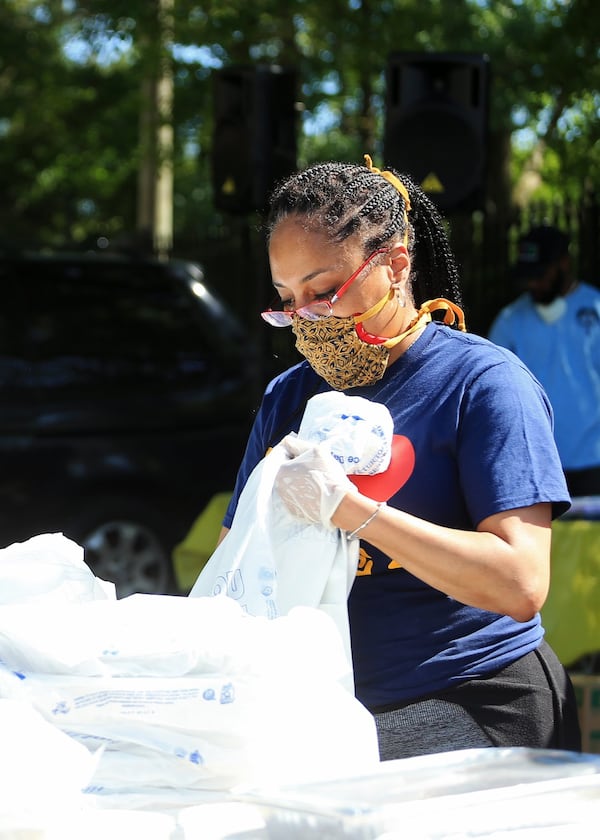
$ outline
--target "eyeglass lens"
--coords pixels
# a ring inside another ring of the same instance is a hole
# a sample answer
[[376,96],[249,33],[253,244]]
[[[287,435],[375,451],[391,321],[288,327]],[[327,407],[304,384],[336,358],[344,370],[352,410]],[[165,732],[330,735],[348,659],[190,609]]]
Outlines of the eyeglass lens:
[[[331,300],[314,301],[294,311],[278,310],[271,306],[268,310],[261,313],[262,318],[273,326],[282,327],[291,325],[294,313],[305,319],[316,321],[330,316],[333,312]],[[339,300],[351,285],[375,257],[388,251],[384,247],[373,252],[343,284],[332,297],[332,299]]]

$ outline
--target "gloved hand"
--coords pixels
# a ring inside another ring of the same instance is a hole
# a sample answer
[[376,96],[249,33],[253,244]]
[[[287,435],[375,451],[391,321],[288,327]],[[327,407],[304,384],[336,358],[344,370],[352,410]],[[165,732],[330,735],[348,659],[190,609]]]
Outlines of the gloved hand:
[[295,434],[287,435],[282,442],[291,458],[283,463],[275,476],[275,489],[290,512],[299,518],[332,528],[331,517],[347,492],[358,492],[357,488],[348,478],[342,467],[333,457],[325,444],[316,444],[299,440]]

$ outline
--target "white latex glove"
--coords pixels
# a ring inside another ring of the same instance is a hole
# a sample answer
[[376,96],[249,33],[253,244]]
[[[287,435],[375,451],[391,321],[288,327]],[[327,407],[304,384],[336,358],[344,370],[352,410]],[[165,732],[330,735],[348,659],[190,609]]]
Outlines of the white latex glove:
[[295,434],[287,435],[282,442],[291,459],[283,463],[276,474],[274,486],[288,510],[299,518],[328,527],[333,527],[330,519],[347,492],[359,492],[354,484],[349,480],[341,465],[333,458],[325,443],[319,444],[309,443],[298,439]]

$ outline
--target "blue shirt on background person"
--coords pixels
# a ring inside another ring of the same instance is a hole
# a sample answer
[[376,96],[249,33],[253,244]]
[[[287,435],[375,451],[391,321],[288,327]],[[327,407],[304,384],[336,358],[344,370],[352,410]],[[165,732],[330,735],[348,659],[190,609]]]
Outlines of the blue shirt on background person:
[[500,311],[492,324],[489,334],[490,341],[509,349],[521,359],[541,383],[553,406],[555,438],[571,494],[577,496],[600,494],[600,290],[577,280],[572,271],[568,236],[553,226],[546,225],[533,228],[520,239],[518,257],[515,267],[515,278],[525,289],[518,298]]

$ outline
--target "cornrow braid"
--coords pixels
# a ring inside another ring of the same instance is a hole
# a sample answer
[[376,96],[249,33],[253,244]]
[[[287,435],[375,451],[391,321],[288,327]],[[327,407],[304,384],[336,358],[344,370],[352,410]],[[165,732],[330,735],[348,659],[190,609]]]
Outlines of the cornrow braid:
[[[410,201],[408,213],[403,196],[388,180],[365,166],[340,162],[322,162],[295,173],[276,187],[271,197],[267,225],[268,238],[281,220],[291,215],[303,218],[306,229],[323,231],[340,244],[354,236],[360,241],[365,257],[373,251],[407,235],[407,242],[412,264],[411,280],[413,297],[417,305],[428,299],[446,297],[458,305],[462,305],[458,271],[449,243],[442,218],[433,204],[420,188],[406,175],[390,170],[406,188]],[[405,223],[408,214],[408,231]]]
[[457,264],[448,239],[443,219],[436,207],[426,194],[407,175],[394,172],[407,189],[411,200],[410,223],[413,229],[413,244],[410,250],[411,258],[411,279],[414,299],[418,302],[438,297],[447,298],[462,308],[462,295]]

